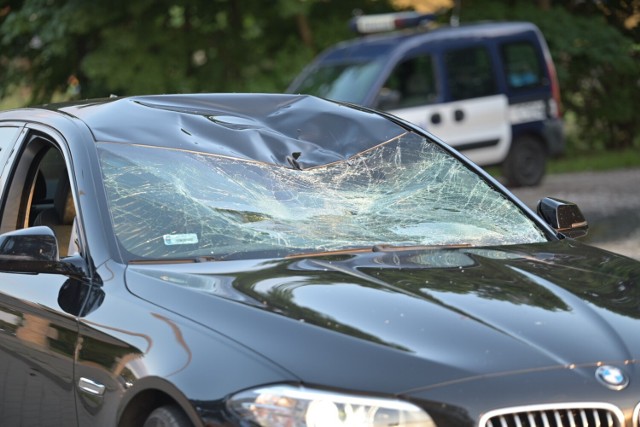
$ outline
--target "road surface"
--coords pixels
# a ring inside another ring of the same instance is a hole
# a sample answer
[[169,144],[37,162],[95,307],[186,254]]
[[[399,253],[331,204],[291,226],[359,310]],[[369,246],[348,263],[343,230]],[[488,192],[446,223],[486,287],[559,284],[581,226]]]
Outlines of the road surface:
[[546,196],[550,196],[576,203],[581,209],[589,224],[589,234],[580,241],[640,260],[640,168],[632,168],[605,172],[588,172],[547,175],[540,186],[534,187],[510,189],[513,193],[531,208],[535,210],[538,200]]

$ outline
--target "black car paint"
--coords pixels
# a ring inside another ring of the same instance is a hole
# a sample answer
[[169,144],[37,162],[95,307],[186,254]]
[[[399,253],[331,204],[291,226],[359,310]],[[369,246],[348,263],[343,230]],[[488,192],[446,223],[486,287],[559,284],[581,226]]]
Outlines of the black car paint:
[[[160,271],[154,266],[131,266],[126,273],[131,292],[164,307],[179,299],[189,306],[192,318],[255,349],[258,353],[280,363],[306,383],[356,391],[413,397],[430,391],[437,398],[437,388],[490,377],[526,376],[538,371],[577,376],[571,382],[593,381],[594,362],[616,363],[627,368],[630,374],[638,370],[634,356],[640,352],[640,344],[629,339],[634,333],[640,311],[634,303],[636,291],[629,278],[640,276],[640,269],[627,271],[623,259],[566,240],[553,243],[523,247],[483,248],[368,254],[254,262],[230,261],[222,270],[209,263],[176,265]],[[403,366],[391,375],[382,375],[379,366]],[[202,294],[192,290],[209,286],[216,290]],[[229,319],[246,319],[246,323],[225,323]],[[460,399],[440,402],[454,406]],[[597,260],[600,268],[593,268],[592,261]]]
[[[67,153],[78,196],[84,259],[68,260],[82,266],[87,275],[81,280],[64,275],[0,273],[0,327],[3,389],[0,416],[4,425],[20,424],[20,420],[32,420],[39,425],[75,425],[76,411],[79,425],[115,425],[120,419],[134,425],[141,420],[129,408],[151,406],[153,399],[171,399],[181,405],[196,425],[230,423],[223,401],[231,393],[262,384],[291,383],[376,395],[400,396],[419,403],[447,425],[470,426],[486,409],[561,401],[602,401],[633,409],[639,393],[637,356],[640,352],[637,337],[639,264],[567,239],[556,240],[547,226],[551,243],[493,248],[468,248],[314,256],[304,258],[170,264],[125,264],[110,230],[93,139],[125,137],[106,132],[114,127],[99,120],[91,128],[73,116],[92,115],[91,106],[60,107],[60,112],[5,113],[1,118],[47,134]],[[595,381],[593,372],[597,363],[611,363],[623,368],[632,381],[627,389],[613,392]],[[165,128],[136,129],[137,117],[128,110],[133,99],[104,103],[112,108],[107,115],[138,132],[152,132],[160,142]],[[104,396],[93,396],[77,389],[79,377],[88,377],[107,386]],[[174,113],[173,135],[187,135],[181,122],[193,119],[191,114]],[[286,165],[286,155],[295,145],[260,159]],[[185,99],[160,97],[143,100],[172,106],[178,105]],[[3,193],[11,173],[10,163],[2,172]],[[123,117],[115,114],[118,105],[125,105]],[[328,161],[321,149],[316,162]],[[331,159],[349,155],[336,150]],[[254,149],[265,142],[262,137],[254,142]],[[212,284],[214,291],[197,289]],[[196,111],[189,105],[175,109]],[[549,384],[563,384],[551,390]]]

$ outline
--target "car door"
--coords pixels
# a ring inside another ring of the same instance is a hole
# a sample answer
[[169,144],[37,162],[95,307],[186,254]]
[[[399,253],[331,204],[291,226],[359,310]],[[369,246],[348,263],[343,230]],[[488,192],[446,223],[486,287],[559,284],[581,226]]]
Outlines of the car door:
[[[435,55],[427,54],[419,55],[402,61],[391,74],[390,79],[398,72],[403,73],[399,80],[406,82],[406,97],[410,102],[404,101],[389,111],[433,133],[477,163],[482,164],[498,163],[506,157],[510,143],[511,131],[508,115],[508,99],[505,94],[499,93],[490,52],[483,44],[446,50]],[[422,66],[414,67],[415,72],[402,72],[401,68],[413,63],[423,62]]]
[[[71,279],[63,275],[53,274],[27,274],[0,272],[0,418],[2,426],[77,426],[73,373],[74,355],[77,344],[78,328],[75,316],[62,309],[61,304],[68,308],[72,306],[73,297],[66,294]],[[56,209],[58,193],[66,174],[65,159],[60,149],[45,135],[27,134],[24,138],[16,144],[14,154],[2,173],[3,186],[0,231],[4,233],[33,226],[39,218]],[[6,143],[11,132],[0,128],[0,158],[10,144]]]

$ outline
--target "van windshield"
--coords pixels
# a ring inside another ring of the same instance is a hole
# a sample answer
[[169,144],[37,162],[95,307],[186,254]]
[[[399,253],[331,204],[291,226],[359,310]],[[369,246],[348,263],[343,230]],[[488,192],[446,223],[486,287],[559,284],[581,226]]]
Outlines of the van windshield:
[[289,92],[313,95],[337,101],[363,104],[366,96],[378,77],[384,64],[384,60],[378,60],[346,63],[335,63],[320,64],[309,72],[299,84],[290,88]]

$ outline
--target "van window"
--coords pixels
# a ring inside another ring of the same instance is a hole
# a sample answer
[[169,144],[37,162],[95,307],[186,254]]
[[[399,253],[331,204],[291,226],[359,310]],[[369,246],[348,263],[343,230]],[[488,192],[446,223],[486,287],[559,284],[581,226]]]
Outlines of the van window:
[[444,54],[445,67],[447,69],[449,93],[452,101],[487,96],[492,95],[497,93],[497,87],[492,68],[490,55],[486,48],[480,46],[449,51]]
[[378,75],[384,64],[384,60],[377,59],[363,62],[343,63],[332,63],[321,65],[313,70],[300,84],[297,90],[298,93],[304,93],[339,101],[358,103],[362,103]]
[[540,86],[543,80],[542,73],[542,65],[538,56],[535,46],[527,42],[512,43],[504,44],[501,49],[503,61],[505,65],[506,78],[509,89],[516,89],[528,87]]
[[394,68],[380,92],[378,99],[378,108],[385,109],[414,107],[431,103],[435,101],[437,97],[436,83],[434,72],[433,61],[431,56],[420,56],[407,59],[401,62]]

